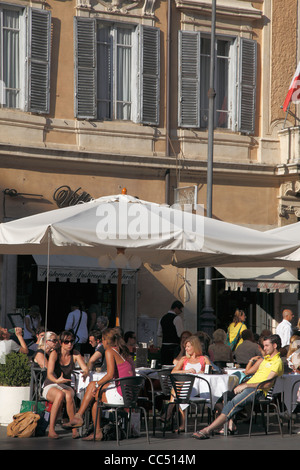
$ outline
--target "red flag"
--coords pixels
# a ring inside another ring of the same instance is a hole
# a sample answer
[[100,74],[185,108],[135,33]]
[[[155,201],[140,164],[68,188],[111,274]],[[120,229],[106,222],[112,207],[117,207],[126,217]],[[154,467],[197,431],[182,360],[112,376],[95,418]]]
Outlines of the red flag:
[[300,61],[292,80],[286,97],[284,102],[283,109],[285,111],[286,111],[291,101],[295,103],[296,102],[300,101]]

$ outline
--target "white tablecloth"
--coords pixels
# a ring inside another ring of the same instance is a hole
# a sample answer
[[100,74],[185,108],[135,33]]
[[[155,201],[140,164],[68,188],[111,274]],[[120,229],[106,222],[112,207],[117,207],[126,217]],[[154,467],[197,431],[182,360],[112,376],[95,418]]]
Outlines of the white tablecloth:
[[[238,377],[234,375],[222,374],[201,374],[205,380],[209,382],[211,388],[213,405],[214,406],[219,398],[227,391],[230,391],[237,386],[239,381]],[[196,388],[199,395],[204,398],[209,398],[209,389],[207,384],[204,380],[196,379],[194,383],[194,387]]]
[[281,393],[284,405],[285,403],[286,408],[289,413],[295,409],[295,405],[291,410],[292,403],[295,403],[296,401],[297,392],[300,386],[300,383],[294,387],[293,396],[293,400],[291,396],[293,384],[300,379],[300,374],[283,374],[282,376],[277,378],[273,392],[273,394]]

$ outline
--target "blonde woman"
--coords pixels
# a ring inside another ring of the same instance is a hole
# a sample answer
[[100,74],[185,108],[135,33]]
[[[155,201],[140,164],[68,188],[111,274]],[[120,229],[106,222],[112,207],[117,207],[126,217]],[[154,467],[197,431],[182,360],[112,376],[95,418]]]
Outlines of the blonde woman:
[[[178,361],[177,365],[173,368],[172,373],[182,373],[197,374],[204,373],[205,367],[207,365],[211,365],[211,361],[208,357],[203,355],[201,343],[198,336],[192,335],[185,342],[185,355]],[[180,405],[181,424],[176,432],[184,432],[185,428],[185,418],[184,411],[189,405]],[[168,421],[171,417],[173,410],[173,405],[168,407],[168,411],[166,419]],[[196,396],[198,392],[196,388],[193,388],[191,395],[191,397]],[[171,393],[171,397],[170,402],[174,401],[174,394]],[[164,420],[164,416],[162,416],[161,420]]]
[[55,333],[51,331],[47,331],[44,336],[40,339],[38,346],[38,348],[33,358],[33,362],[37,364],[42,368],[47,368],[48,366],[48,362],[50,353],[57,347],[58,339],[56,333]]
[[246,319],[246,315],[244,311],[242,310],[236,309],[233,319],[232,323],[229,326],[227,332],[227,343],[231,348],[232,352],[233,351],[241,344],[242,344],[243,340],[241,337],[242,332],[247,328],[245,324]]

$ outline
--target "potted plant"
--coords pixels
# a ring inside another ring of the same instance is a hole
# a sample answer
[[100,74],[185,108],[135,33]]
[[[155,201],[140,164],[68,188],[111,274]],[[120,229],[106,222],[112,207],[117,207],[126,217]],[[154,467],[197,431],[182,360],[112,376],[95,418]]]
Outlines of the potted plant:
[[13,415],[19,413],[21,405],[23,400],[30,400],[30,388],[31,370],[30,363],[26,354],[13,352],[5,356],[6,360],[5,364],[0,364],[0,425],[8,425],[13,419]]

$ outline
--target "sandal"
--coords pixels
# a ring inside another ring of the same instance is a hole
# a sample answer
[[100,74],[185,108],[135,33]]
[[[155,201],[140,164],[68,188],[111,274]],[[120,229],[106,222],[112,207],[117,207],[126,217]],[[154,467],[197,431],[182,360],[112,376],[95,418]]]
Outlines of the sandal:
[[203,440],[208,439],[211,437],[206,433],[201,432],[203,431],[199,431],[194,433],[193,432],[192,437],[193,437],[199,440]]

